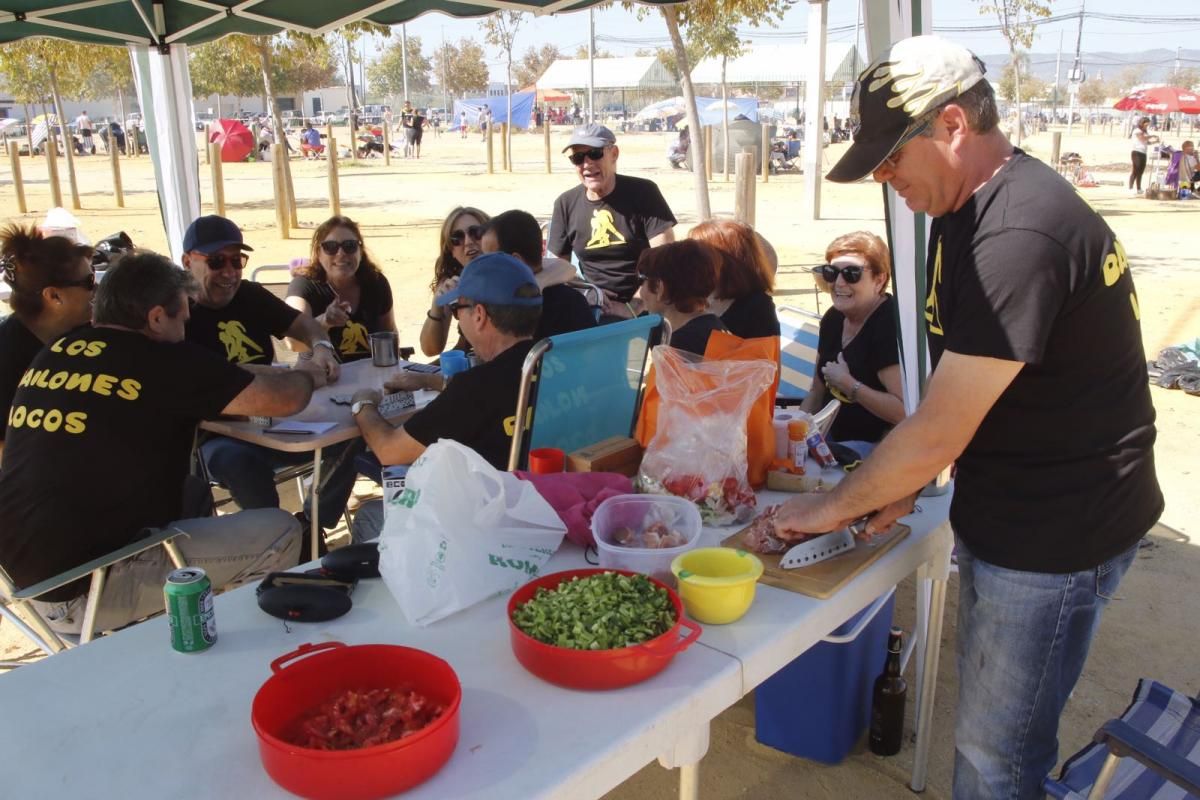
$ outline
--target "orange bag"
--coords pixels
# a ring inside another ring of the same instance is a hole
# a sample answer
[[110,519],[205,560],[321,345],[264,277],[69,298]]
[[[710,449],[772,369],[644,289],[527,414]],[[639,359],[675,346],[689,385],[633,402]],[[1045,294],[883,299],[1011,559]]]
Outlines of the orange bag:
[[[754,402],[749,411],[747,421],[747,473],[750,484],[757,488],[765,485],[768,470],[775,455],[775,443],[772,425],[775,399],[779,383],[779,372],[777,368],[771,383]],[[705,358],[709,360],[736,360],[740,361],[767,360],[778,366],[780,357],[780,341],[775,337],[744,339],[725,332],[712,331],[706,349]],[[655,370],[652,365],[646,379],[642,404],[635,432],[635,436],[643,448],[647,449],[658,428],[658,416],[661,399],[656,386]]]

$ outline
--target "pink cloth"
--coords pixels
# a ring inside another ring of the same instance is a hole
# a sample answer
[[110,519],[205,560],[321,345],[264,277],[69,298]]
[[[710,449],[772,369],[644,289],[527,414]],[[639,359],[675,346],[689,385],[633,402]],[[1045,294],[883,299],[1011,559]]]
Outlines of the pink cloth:
[[606,499],[613,496],[633,493],[633,486],[630,478],[619,474],[598,472],[576,473],[535,474],[524,471],[515,471],[515,475],[521,479],[530,481],[542,496],[554,509],[567,527],[567,537],[581,546],[594,546],[595,542],[591,527],[591,520],[597,506]]

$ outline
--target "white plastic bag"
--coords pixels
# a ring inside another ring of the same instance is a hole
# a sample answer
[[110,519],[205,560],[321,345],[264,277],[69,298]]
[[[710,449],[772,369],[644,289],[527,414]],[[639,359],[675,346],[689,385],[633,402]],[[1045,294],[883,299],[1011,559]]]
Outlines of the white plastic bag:
[[380,574],[410,623],[423,626],[471,606],[501,592],[510,591],[540,575],[543,567],[560,545],[566,529],[556,512],[529,482],[495,469],[473,450],[451,440],[440,440],[427,449],[407,472],[405,488],[398,503],[389,508],[379,540]]

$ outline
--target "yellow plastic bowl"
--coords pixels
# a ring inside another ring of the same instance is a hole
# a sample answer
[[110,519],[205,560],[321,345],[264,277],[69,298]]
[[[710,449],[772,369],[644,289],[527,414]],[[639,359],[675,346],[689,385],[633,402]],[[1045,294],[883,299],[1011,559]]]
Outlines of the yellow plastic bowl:
[[753,602],[757,582],[763,573],[763,564],[755,555],[734,548],[715,547],[695,549],[677,556],[672,562],[671,569],[677,580],[679,593],[690,616],[700,622],[708,624],[725,624],[735,621],[744,615]]

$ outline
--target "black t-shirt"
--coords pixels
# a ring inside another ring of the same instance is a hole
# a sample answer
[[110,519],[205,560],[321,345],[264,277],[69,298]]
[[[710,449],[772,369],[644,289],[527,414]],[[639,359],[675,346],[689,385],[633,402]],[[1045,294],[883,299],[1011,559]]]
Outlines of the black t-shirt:
[[641,252],[648,248],[650,239],[672,228],[676,220],[659,188],[650,180],[617,174],[614,191],[597,201],[590,201],[582,184],[560,195],[555,202],[547,251],[562,257],[573,251],[578,258],[584,277],[623,302],[628,302],[637,290],[636,264]]
[[535,341],[555,335],[593,327],[597,324],[592,310],[584,296],[578,291],[568,286],[557,284],[542,289],[543,304],[541,316],[533,338]]
[[1055,573],[1089,570],[1131,547],[1158,519],[1164,504],[1153,467],[1154,414],[1148,387],[1137,300],[1124,249],[1102,218],[1053,169],[1019,152],[960,209],[933,222],[927,272],[926,314],[930,349],[935,365],[944,352],[1024,362],[1024,367],[988,413],[959,461],[950,522],[972,551],[986,561],[1011,569]]
[[669,343],[671,347],[703,356],[710,336],[713,331],[726,331],[727,329],[721,318],[714,314],[709,313],[695,317],[677,330],[672,331]]
[[[879,391],[887,391],[877,374],[885,368],[899,364],[897,337],[897,313],[895,299],[890,295],[885,295],[885,299],[866,320],[860,330],[843,350],[841,343],[845,316],[835,308],[830,308],[822,318],[819,329],[817,375],[826,363],[837,360],[839,353],[843,353],[851,375],[864,386]],[[854,441],[877,442],[892,428],[890,424],[872,413],[860,404],[843,402],[828,435],[835,441]],[[822,407],[833,398],[827,387],[821,402]]]
[[494,467],[501,470],[507,469],[515,421],[515,413],[523,363],[533,344],[533,340],[524,340],[514,345],[493,359],[454,376],[440,395],[404,423],[404,429],[421,444],[428,446],[443,438],[452,439],[475,450]]
[[231,302],[221,309],[209,308],[193,301],[190,306],[190,318],[186,327],[186,340],[216,353],[237,364],[271,364],[275,358],[274,346],[271,337],[283,338],[293,322],[301,312],[289,306],[260,284],[243,280]]
[[[200,419],[218,415],[253,379],[252,375],[191,344],[155,342],[138,333],[108,328],[82,328],[69,333],[41,351],[23,377],[8,418],[9,429],[0,481],[0,518],[3,522],[0,561],[20,586],[28,586],[135,541],[143,528],[161,526],[178,518],[195,426]],[[85,587],[76,583],[41,598],[60,602],[79,595]]]
[[735,299],[720,317],[730,332],[743,339],[750,338],[780,337],[780,326],[774,302],[771,296],[765,292],[756,292]]
[[[360,268],[357,274],[360,286],[360,296],[359,305],[350,316],[347,324],[329,329],[330,338],[342,362],[358,360],[370,356],[369,334],[383,330],[383,318],[393,307],[393,299],[390,285],[385,276],[366,268]],[[288,295],[302,298],[308,303],[313,317],[323,314],[335,297],[334,289],[325,281],[319,282],[307,277],[295,276],[288,287]]]
[[[21,376],[44,345],[14,314],[0,321],[0,421],[6,420]],[[6,425],[0,423],[0,441],[4,441]]]

